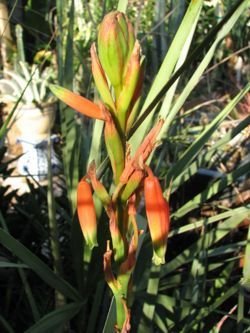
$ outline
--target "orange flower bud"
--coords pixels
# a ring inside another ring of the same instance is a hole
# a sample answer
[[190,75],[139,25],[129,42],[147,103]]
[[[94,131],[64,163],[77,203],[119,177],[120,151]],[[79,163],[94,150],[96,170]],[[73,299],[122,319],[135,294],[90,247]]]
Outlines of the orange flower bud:
[[77,211],[80,224],[83,235],[85,240],[87,244],[91,249],[96,246],[98,246],[97,239],[97,222],[95,208],[90,184],[83,178],[79,183],[77,189]]
[[50,89],[54,95],[62,101],[69,106],[82,114],[92,118],[104,120],[104,114],[99,106],[95,104],[89,100],[83,97],[72,92],[71,91],[60,86],[54,85],[50,85]]
[[167,247],[167,238],[169,230],[170,223],[169,206],[163,195],[158,178],[154,176],[150,168],[147,167],[148,176],[144,179],[144,191],[146,212],[150,234],[151,236],[153,247],[153,256],[152,260],[155,265],[165,264],[165,255]]

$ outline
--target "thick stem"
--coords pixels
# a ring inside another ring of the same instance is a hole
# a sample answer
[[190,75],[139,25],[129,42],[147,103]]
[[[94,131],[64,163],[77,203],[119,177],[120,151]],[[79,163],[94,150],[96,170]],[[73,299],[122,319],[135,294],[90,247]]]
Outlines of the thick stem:
[[118,295],[114,295],[116,304],[116,311],[117,325],[118,331],[119,333],[122,329],[126,319],[126,309],[124,305],[124,300],[123,300],[121,295],[119,293]]

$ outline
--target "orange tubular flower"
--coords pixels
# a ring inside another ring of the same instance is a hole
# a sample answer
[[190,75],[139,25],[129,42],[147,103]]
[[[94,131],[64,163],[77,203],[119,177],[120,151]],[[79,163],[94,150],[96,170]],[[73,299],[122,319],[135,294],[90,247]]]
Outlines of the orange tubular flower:
[[71,91],[60,86],[54,85],[50,85],[50,89],[55,96],[69,106],[74,109],[78,112],[86,116],[97,119],[104,120],[105,118],[104,114],[101,108],[100,107],[89,100],[83,97],[72,92]]
[[144,191],[146,212],[150,234],[151,236],[153,247],[153,256],[152,260],[155,265],[165,264],[165,255],[167,247],[167,238],[169,230],[170,223],[169,206],[166,200],[164,199],[158,178],[154,176],[150,168],[146,166],[146,170],[148,174],[144,181]]
[[97,222],[95,208],[90,184],[83,178],[78,184],[77,193],[77,211],[80,224],[83,235],[85,240],[87,244],[91,249],[96,246],[98,246],[97,239]]

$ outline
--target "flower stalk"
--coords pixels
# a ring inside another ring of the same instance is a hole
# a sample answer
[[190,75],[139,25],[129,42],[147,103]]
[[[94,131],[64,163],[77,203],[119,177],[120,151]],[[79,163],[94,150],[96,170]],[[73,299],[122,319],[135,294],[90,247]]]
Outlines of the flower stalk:
[[92,195],[92,189],[100,200],[105,209],[109,223],[110,236],[106,239],[107,249],[103,256],[103,267],[105,279],[115,298],[117,317],[116,332],[130,333],[130,315],[129,303],[133,272],[136,264],[136,254],[141,233],[137,225],[136,210],[144,189],[147,219],[153,247],[153,262],[157,265],[165,263],[166,244],[169,227],[169,206],[163,196],[158,179],[153,174],[151,170],[146,164],[149,157],[157,144],[157,136],[163,124],[163,120],[158,120],[156,124],[149,132],[133,156],[131,156],[130,147],[126,139],[127,132],[132,126],[139,108],[144,74],[144,59],[141,54],[141,47],[135,37],[133,27],[125,14],[115,11],[105,16],[99,27],[97,46],[93,44],[90,51],[91,55],[93,77],[101,99],[98,105],[64,88],[57,86],[51,86],[52,92],[61,100],[80,113],[95,119],[100,119],[104,121],[104,139],[111,166],[113,185],[109,192],[96,174],[96,166],[94,161],[90,164],[86,175],[79,183],[77,190],[77,212],[80,225],[86,243],[91,249],[97,245],[97,221],[94,203]]

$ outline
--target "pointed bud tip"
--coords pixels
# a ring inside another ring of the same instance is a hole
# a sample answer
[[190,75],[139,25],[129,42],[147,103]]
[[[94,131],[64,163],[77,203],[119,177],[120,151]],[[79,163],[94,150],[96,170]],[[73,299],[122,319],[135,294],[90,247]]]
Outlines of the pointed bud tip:
[[152,260],[153,264],[157,266],[159,266],[163,264],[165,264],[165,258],[160,257],[154,253]]
[[53,84],[49,84],[49,86],[48,86],[52,93],[56,96],[61,95],[59,94],[63,91],[63,87],[62,87],[58,85]]

